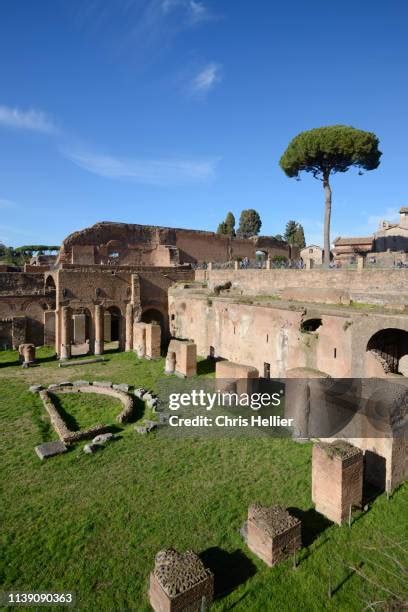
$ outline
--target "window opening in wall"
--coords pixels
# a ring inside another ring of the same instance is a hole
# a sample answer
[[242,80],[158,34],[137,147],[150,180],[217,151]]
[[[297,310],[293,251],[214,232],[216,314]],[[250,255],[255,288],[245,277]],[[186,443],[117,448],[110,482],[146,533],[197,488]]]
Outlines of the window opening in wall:
[[303,332],[313,332],[318,330],[318,329],[322,324],[322,319],[318,318],[312,318],[314,319],[309,319],[302,322],[300,328],[302,333]]

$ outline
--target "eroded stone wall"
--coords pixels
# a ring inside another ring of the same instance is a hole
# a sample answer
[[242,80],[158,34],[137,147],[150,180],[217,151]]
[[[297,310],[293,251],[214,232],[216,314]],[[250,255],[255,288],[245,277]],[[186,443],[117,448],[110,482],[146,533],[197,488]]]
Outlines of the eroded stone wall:
[[277,240],[273,237],[263,236],[246,239],[235,238],[219,235],[213,232],[122,223],[103,222],[72,234],[64,240],[59,257],[59,263],[88,264],[110,264],[156,266],[168,266],[186,263],[223,262],[245,257],[255,260],[257,250],[262,250],[270,256],[280,255],[288,258],[299,258],[299,249],[291,248],[286,242]]
[[[212,354],[235,362],[255,366],[262,376],[268,363],[271,377],[285,376],[288,371],[295,368],[307,368],[329,374],[334,377],[363,377],[368,375],[365,370],[365,356],[370,338],[378,331],[385,328],[408,330],[408,317],[404,315],[378,313],[350,308],[338,309],[315,305],[292,304],[275,302],[266,305],[241,302],[239,298],[225,298],[207,294],[197,294],[192,290],[174,287],[169,290],[169,307],[171,334],[176,337],[193,340],[197,345],[198,354],[204,356]],[[304,331],[304,322],[311,319],[321,321],[315,331]]]
[[195,275],[196,280],[207,282],[210,289],[230,281],[234,290],[240,291],[245,295],[275,295],[290,299],[322,303],[346,303],[350,301],[377,304],[396,304],[403,305],[408,304],[408,269],[384,270],[313,270],[282,269],[262,270],[244,270],[196,270]]

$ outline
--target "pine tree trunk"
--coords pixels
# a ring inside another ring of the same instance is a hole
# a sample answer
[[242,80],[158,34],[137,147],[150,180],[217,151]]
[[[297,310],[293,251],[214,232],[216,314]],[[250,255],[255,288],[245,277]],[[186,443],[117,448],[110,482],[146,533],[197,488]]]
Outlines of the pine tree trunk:
[[324,267],[329,267],[330,261],[330,231],[331,209],[331,204],[332,196],[331,187],[329,181],[329,177],[330,171],[326,171],[323,175],[323,185],[325,193],[325,205],[324,228]]

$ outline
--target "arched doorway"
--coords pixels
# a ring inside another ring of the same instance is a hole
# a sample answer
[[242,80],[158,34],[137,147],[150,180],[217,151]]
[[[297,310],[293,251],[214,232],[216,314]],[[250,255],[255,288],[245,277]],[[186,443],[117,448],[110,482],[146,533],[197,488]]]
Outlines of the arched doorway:
[[399,361],[403,356],[408,354],[408,333],[407,331],[395,328],[388,328],[377,332],[369,339],[366,351],[372,351],[378,355],[384,362],[387,368],[390,373],[399,373]]
[[161,344],[163,350],[165,348],[169,339],[168,336],[168,320],[164,316],[162,312],[156,308],[150,307],[143,312],[141,317],[141,321],[145,323],[156,323],[160,325],[161,329]]
[[117,306],[111,306],[106,309],[105,314],[104,324],[107,329],[105,329],[105,340],[108,345],[107,349],[114,350],[118,350],[121,348],[122,330],[122,314],[120,310]]
[[45,285],[44,292],[45,290],[45,295],[53,297],[57,296],[56,295],[56,287],[55,282],[53,276],[49,275],[46,279],[45,281]]
[[268,257],[268,255],[266,251],[258,250],[256,252],[256,265],[260,268],[264,268],[266,264],[266,261]]
[[142,319],[141,317],[142,322],[147,323],[159,323],[163,330],[164,324],[164,318],[162,313],[157,309],[153,308],[149,308],[142,313]]

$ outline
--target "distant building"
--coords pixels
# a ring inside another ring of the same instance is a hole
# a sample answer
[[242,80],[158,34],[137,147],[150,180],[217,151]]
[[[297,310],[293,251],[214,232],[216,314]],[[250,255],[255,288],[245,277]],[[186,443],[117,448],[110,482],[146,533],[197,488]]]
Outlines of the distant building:
[[336,263],[354,263],[359,255],[365,256],[371,263],[383,261],[384,263],[391,264],[407,260],[408,246],[408,207],[402,207],[400,210],[400,219],[398,223],[392,223],[386,220],[382,220],[377,231],[372,236],[358,237],[338,237],[334,242],[334,247],[333,252]]
[[302,260],[304,265],[309,265],[310,267],[321,266],[323,262],[323,250],[320,246],[316,245],[309,245],[300,250],[300,256]]
[[408,207],[402,207],[400,210],[400,218],[399,223],[393,224],[385,220],[381,221],[378,231],[374,235],[374,252],[399,251],[408,252]]
[[333,250],[335,262],[338,263],[354,263],[358,255],[366,255],[373,252],[373,243],[374,241],[372,236],[368,236],[364,237],[339,237],[334,240],[334,246]]

